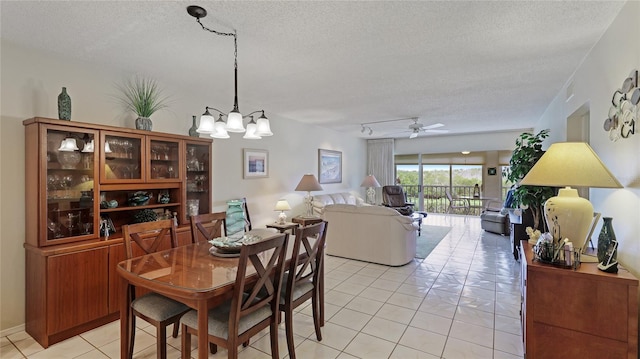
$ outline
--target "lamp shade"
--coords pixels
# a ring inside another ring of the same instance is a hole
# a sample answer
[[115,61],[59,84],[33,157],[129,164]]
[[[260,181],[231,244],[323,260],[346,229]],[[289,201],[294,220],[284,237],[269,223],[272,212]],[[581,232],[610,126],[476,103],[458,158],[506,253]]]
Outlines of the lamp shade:
[[233,111],[232,111],[228,114],[227,118],[226,129],[229,132],[245,132],[245,129],[243,125],[243,120],[242,116],[239,112]]
[[302,178],[298,184],[295,189],[295,191],[320,191],[324,189],[322,187],[316,178],[313,174],[305,174]]
[[213,116],[209,113],[208,109],[206,109],[205,113],[201,116],[198,128],[197,127],[196,132],[206,134],[210,134],[215,132],[214,122],[215,120]]
[[549,148],[522,180],[520,185],[561,187],[565,186],[582,187],[611,188],[621,188],[623,187],[602,162],[594,151],[587,143],[581,142],[564,142],[562,143],[554,143]]
[[588,144],[579,142],[553,143],[549,148],[522,180],[520,185],[560,187],[568,186],[559,190],[558,196],[549,198],[544,205],[544,217],[555,242],[560,243],[565,238],[574,243],[574,247],[584,250],[588,241],[594,216],[594,210],[592,204],[587,200],[578,196],[577,191],[569,186],[584,187],[611,188],[621,188],[622,186],[606,167]]
[[291,208],[287,200],[283,199],[280,199],[276,204],[275,208],[273,209],[276,211],[284,211],[291,210]]
[[375,177],[376,176],[370,175],[366,176],[360,186],[361,187],[374,187],[376,188],[381,187],[381,186]]
[[245,139],[261,139],[261,136],[260,136],[256,134],[257,126],[255,121],[254,121],[252,116],[251,115],[251,119],[247,126],[245,134],[243,137]]
[[274,135],[273,134],[270,128],[270,123],[269,121],[264,114],[264,112],[263,111],[261,115],[258,119],[257,124],[256,135],[263,137],[270,136]]

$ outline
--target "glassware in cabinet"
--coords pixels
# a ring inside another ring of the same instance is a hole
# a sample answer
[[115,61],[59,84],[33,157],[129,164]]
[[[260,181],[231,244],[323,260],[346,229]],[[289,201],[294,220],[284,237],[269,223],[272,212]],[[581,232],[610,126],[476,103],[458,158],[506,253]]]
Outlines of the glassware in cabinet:
[[71,242],[87,239],[87,236],[95,236],[97,220],[94,215],[96,207],[95,201],[97,170],[95,166],[97,155],[95,148],[98,132],[77,127],[53,126],[43,126],[46,140],[46,147],[43,146],[43,157],[46,170],[44,175],[41,179],[44,196],[39,199],[46,202],[41,208],[46,212],[43,217],[47,220],[40,224],[44,227],[41,233],[47,233],[40,237],[40,245],[51,245]]
[[136,183],[144,181],[143,175],[145,168],[145,143],[143,135],[130,134],[126,134],[115,132],[101,131],[101,140],[100,155],[104,166],[100,169],[101,183]]
[[185,161],[186,177],[186,198],[187,202],[186,221],[192,215],[206,213],[210,212],[210,199],[211,195],[210,190],[211,186],[210,177],[210,153],[211,149],[210,144],[205,144],[187,141],[186,144],[186,157]]
[[181,142],[177,140],[168,139],[157,137],[151,137],[148,142],[148,163],[147,168],[149,172],[147,176],[150,182],[162,182],[169,181],[174,182],[183,178],[180,164],[181,152]]

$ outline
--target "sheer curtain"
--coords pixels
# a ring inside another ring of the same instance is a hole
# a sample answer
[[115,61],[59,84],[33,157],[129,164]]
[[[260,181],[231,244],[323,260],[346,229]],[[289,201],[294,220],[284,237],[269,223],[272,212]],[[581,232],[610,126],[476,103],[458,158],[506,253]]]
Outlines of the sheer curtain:
[[[382,186],[395,184],[394,171],[394,139],[377,139],[367,141],[368,154],[367,159],[367,174],[372,174]],[[378,192],[382,193],[381,190],[376,190],[376,197],[378,197]]]

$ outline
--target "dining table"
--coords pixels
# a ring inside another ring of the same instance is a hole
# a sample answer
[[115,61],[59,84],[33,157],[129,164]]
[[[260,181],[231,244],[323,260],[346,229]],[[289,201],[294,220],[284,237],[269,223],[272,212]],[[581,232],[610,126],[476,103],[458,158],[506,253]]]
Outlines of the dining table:
[[[116,271],[120,276],[121,302],[120,310],[121,330],[121,358],[127,358],[130,337],[129,324],[132,319],[131,306],[130,286],[149,290],[185,304],[198,311],[198,333],[208,333],[208,310],[231,298],[233,293],[239,261],[237,257],[217,256],[210,252],[212,245],[208,242],[198,242],[125,260],[117,264]],[[208,335],[198,335],[198,359],[208,358]],[[246,233],[266,239],[281,234],[272,229],[255,229]],[[294,237],[289,237],[286,259],[291,258]],[[323,290],[323,264],[323,260],[320,264],[321,272],[320,290]],[[247,267],[247,277],[255,276],[255,269]],[[323,320],[324,306],[321,299],[321,317]],[[182,358],[190,358],[190,353],[182,353]]]

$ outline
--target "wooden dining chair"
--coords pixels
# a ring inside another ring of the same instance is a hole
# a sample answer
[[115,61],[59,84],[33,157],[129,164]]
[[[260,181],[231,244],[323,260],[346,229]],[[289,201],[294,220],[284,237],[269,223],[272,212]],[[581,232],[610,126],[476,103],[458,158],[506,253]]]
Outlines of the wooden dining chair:
[[[214,354],[217,350],[217,346],[225,347],[228,351],[228,358],[234,359],[238,358],[238,346],[249,341],[251,337],[268,327],[270,328],[271,352],[273,359],[279,359],[278,346],[278,307],[288,238],[288,234],[282,233],[270,238],[242,245],[233,293],[233,297],[228,301],[208,311],[208,339]],[[191,335],[198,335],[197,324],[198,314],[196,310],[191,310],[180,319],[182,330],[182,358],[190,358]],[[251,264],[257,273],[247,276],[247,269]]]
[[216,212],[214,213],[209,213],[192,216],[190,218],[192,238],[192,243],[195,243],[203,241],[209,241],[215,238],[223,236],[226,231],[226,212]]
[[[138,317],[148,322],[156,327],[157,353],[157,358],[166,359],[166,326],[174,324],[172,335],[175,339],[178,335],[180,317],[189,310],[188,306],[153,292],[144,295],[138,298],[135,297],[135,287],[130,285],[131,307],[132,314],[129,326],[130,337],[128,357],[132,359],[135,339],[135,318]],[[151,254],[166,249],[177,247],[177,238],[174,220],[156,221],[122,226],[123,230],[126,258],[130,259],[134,257],[134,242],[136,253]]]
[[282,292],[279,305],[279,310],[285,313],[285,324],[288,349],[290,359],[296,359],[293,333],[293,310],[311,298],[312,304],[312,311],[317,341],[322,341],[321,328],[321,310],[320,306],[323,299],[320,286],[325,242],[328,223],[324,220],[323,222],[297,229],[293,248],[292,257],[289,263],[288,269],[283,279]]

